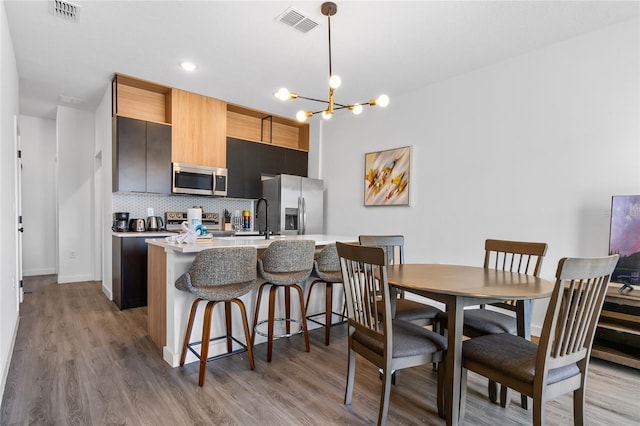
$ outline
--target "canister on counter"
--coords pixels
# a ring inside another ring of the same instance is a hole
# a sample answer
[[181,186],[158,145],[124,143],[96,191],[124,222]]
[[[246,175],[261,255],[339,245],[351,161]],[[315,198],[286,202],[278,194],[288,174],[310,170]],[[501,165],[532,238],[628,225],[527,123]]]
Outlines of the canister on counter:
[[243,213],[243,226],[244,230],[250,230],[251,228],[251,212],[248,210],[244,210]]

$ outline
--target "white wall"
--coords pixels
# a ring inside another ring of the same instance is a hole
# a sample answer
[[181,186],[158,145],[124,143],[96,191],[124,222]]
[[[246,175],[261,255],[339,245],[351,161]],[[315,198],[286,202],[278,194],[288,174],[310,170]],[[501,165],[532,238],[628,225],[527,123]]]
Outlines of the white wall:
[[58,257],[58,283],[89,281],[94,279],[94,211],[93,190],[94,146],[94,115],[95,114],[59,105],[56,120],[57,124],[58,192]]
[[0,190],[2,195],[0,199],[0,402],[4,391],[19,319],[17,260],[17,250],[16,246],[17,230],[16,178],[16,149],[14,143],[14,119],[18,114],[18,91],[19,83],[15,57],[5,11],[5,5],[3,0],[0,4]]
[[[406,235],[406,261],[481,265],[485,238],[543,241],[550,245],[540,276],[553,279],[558,260],[565,256],[606,256],[608,249],[609,214],[611,195],[640,193],[639,66],[638,19],[634,19],[432,85],[417,92],[393,96],[387,109],[367,108],[361,116],[337,115],[322,127],[323,176],[327,190],[327,231],[332,234],[393,233]],[[411,207],[363,207],[364,153],[412,145]],[[542,323],[546,303],[537,303],[531,331]]]
[[101,273],[102,285],[102,290],[109,299],[112,300],[112,239],[111,235],[112,203],[112,130],[111,107],[111,86],[109,85],[105,92],[101,101],[94,115],[95,127],[95,152],[100,154],[101,159],[100,180],[100,186],[101,190],[100,194],[95,195],[103,201],[100,203],[102,211],[100,215],[103,222],[99,231],[101,237],[102,259],[102,269]]
[[55,172],[56,150],[56,124],[54,120],[22,115],[20,119],[22,158],[23,165],[22,174],[22,206],[24,230],[23,237],[23,276],[55,274],[57,264],[56,255],[57,251],[56,232],[56,202],[55,198],[56,190]]

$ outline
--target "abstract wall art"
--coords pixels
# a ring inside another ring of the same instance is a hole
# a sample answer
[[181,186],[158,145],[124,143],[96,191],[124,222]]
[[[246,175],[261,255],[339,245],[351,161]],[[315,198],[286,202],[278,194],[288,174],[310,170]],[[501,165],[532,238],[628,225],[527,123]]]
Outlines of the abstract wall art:
[[367,153],[365,153],[364,202],[365,206],[388,206],[409,205],[410,174],[411,158],[411,146],[387,150]]

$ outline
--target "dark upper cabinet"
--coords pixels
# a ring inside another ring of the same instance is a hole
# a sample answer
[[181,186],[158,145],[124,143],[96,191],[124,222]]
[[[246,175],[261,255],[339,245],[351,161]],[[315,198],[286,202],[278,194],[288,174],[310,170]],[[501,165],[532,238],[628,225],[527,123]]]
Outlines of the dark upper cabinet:
[[115,125],[113,151],[113,174],[112,191],[117,192],[147,192],[171,194],[171,126],[157,123],[117,116]]
[[247,141],[228,137],[227,144],[228,190],[227,196],[237,198],[258,198],[262,196],[262,175],[293,174],[307,177],[308,152],[284,148],[266,144]]
[[301,176],[308,177],[308,153],[304,151],[295,150],[291,149],[286,149],[284,155],[284,171],[281,173]]
[[171,188],[172,178],[171,157],[172,153],[171,148],[171,137],[172,131],[171,126],[165,125],[158,123],[147,122],[146,133],[146,192],[156,193],[171,194]]

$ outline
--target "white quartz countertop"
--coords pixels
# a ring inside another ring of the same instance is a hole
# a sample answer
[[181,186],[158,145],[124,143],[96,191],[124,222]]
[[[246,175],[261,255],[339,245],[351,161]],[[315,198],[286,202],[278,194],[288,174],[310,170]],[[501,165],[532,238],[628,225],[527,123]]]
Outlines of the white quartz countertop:
[[150,239],[146,241],[148,244],[162,247],[166,249],[182,253],[195,253],[205,249],[223,247],[242,247],[250,246],[259,249],[266,248],[271,242],[281,240],[314,240],[317,245],[325,245],[335,243],[336,241],[345,242],[357,242],[359,238],[352,236],[343,236],[323,234],[310,234],[308,235],[286,235],[272,236],[267,241],[263,236],[249,237],[245,236],[237,237],[219,237],[208,240],[202,240],[192,244],[184,244],[168,243],[163,239]]

